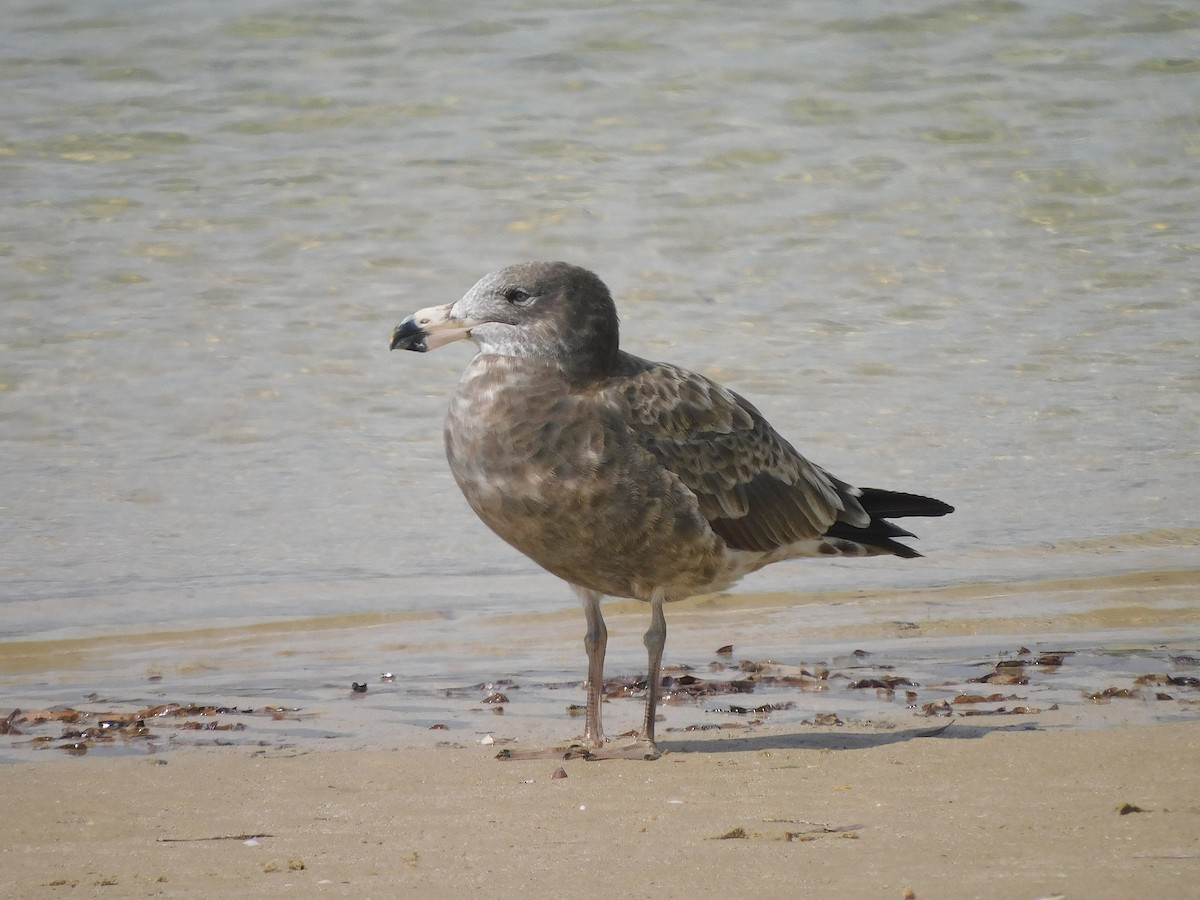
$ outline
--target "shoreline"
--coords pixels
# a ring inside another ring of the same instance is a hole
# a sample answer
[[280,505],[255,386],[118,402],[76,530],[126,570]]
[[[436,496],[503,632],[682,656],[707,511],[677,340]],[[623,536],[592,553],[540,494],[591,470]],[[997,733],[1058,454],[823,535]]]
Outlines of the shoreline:
[[[662,706],[661,760],[585,762],[546,759],[498,762],[498,748],[551,746],[578,728],[565,709],[582,698],[579,611],[518,614],[473,631],[451,617],[344,619],[214,631],[76,642],[40,659],[11,643],[0,654],[0,685],[27,715],[66,706],[93,714],[83,721],[17,721],[0,781],[8,812],[0,820],[0,857],[12,897],[69,896],[80,890],[109,897],[431,896],[523,893],[535,896],[821,896],[876,898],[1194,897],[1200,875],[1200,634],[1192,596],[1200,574],[1196,571],[1001,587],[1003,603],[980,603],[975,589],[898,593],[700,598],[669,610],[668,660],[705,690]],[[610,677],[619,684],[643,670],[644,609],[619,602],[610,606]],[[117,721],[135,731],[144,715],[150,736],[124,731],[75,756],[68,733]],[[637,724],[642,709],[635,690],[605,708],[610,735]],[[726,693],[722,685],[759,677],[751,693]],[[498,687],[509,702],[484,701]]]
[[[1200,614],[1191,598],[1200,582],[1200,569],[1021,585],[961,587],[927,591],[788,595],[717,595],[671,605],[665,672],[696,683],[673,685],[662,708],[664,731],[707,727],[731,719],[742,730],[804,728],[809,721],[884,722],[904,729],[927,715],[995,716],[1030,711],[1046,725],[1135,724],[1200,719]],[[484,621],[437,614],[345,616],[213,629],[171,630],[55,642],[0,642],[0,724],[17,708],[23,711],[0,743],[0,760],[41,763],[47,748],[88,740],[101,756],[117,747],[158,753],[198,743],[389,750],[429,746],[431,727],[464,744],[490,731],[503,738],[552,743],[576,728],[567,712],[583,698],[582,615],[570,607],[553,613],[514,613]],[[614,733],[639,723],[638,676],[644,669],[645,606],[617,600],[606,608],[610,637],[607,671],[612,697],[606,716]],[[96,729],[106,721],[129,727],[144,719],[148,734]],[[984,589],[1002,599],[982,602]]]

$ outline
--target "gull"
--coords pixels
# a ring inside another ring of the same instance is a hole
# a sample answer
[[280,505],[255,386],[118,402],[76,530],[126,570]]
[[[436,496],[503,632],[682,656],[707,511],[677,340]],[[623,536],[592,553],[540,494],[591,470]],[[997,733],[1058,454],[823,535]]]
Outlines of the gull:
[[[951,505],[920,495],[850,485],[804,457],[742,396],[706,377],[671,364],[646,360],[620,350],[617,310],[607,286],[591,271],[563,262],[529,262],[503,268],[480,279],[459,301],[416,311],[394,328],[390,348],[426,352],[463,339],[477,346],[451,399],[443,432],[450,469],[470,507],[494,533],[546,570],[567,582],[582,601],[586,622],[587,683],[584,740],[571,754],[597,758],[658,758],[655,730],[666,629],[664,604],[726,589],[745,575],[775,562],[802,557],[920,556],[897,538],[915,537],[888,519],[950,514]],[[643,728],[631,745],[608,744],[600,721],[607,631],[600,606],[603,596],[633,598],[649,603],[647,692]]]

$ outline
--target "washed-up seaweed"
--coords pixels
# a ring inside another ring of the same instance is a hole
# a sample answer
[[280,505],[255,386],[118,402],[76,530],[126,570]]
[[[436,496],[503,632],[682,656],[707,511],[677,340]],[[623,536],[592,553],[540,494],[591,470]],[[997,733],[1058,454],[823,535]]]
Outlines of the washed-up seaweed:
[[[872,690],[877,704],[908,710],[912,715],[936,718],[1038,716],[1057,710],[1072,683],[1092,676],[1096,665],[1088,651],[1065,649],[1038,652],[1023,648],[974,665],[988,668],[985,673],[926,684],[897,669],[896,665],[860,649],[831,658],[831,663],[816,664],[765,659],[743,659],[735,663],[712,658],[702,675],[695,666],[685,663],[663,667],[662,696],[664,706],[699,705],[707,715],[737,716],[741,722],[693,723],[666,731],[706,731],[729,727],[752,728],[764,723],[772,714],[804,705],[786,698],[789,692],[830,692],[834,700],[843,692],[854,706],[861,709],[862,697],[848,698]],[[1094,694],[1085,690],[1084,699],[1103,703],[1114,698],[1172,699],[1161,687],[1189,690],[1200,685],[1200,679],[1188,674],[1141,675],[1131,688],[1117,687]],[[635,674],[607,678],[601,693],[605,701],[643,699],[647,687],[644,676]],[[817,712],[802,723],[823,727],[843,725],[842,712]],[[712,699],[735,694],[767,694],[753,703],[707,705]],[[1072,673],[1070,662],[1082,653],[1085,663]],[[583,704],[570,704],[568,715],[583,715]],[[724,657],[732,656],[733,643],[719,647]],[[1048,692],[1046,702],[1038,703],[1033,693]],[[555,686],[582,690],[582,683]],[[1012,687],[1026,688],[1014,693]]]
[[1164,692],[1145,690],[1138,688],[1129,689],[1111,686],[1098,692],[1081,692],[1084,699],[1093,703],[1104,704],[1114,699],[1122,699],[1167,701],[1174,700],[1173,696]]
[[[1200,711],[1200,678],[1193,668],[1200,656],[1193,652],[1168,654],[1163,649],[1033,650],[1025,646],[984,659],[905,663],[859,649],[831,656],[820,662],[765,658],[733,659],[733,642],[727,642],[706,659],[688,660],[663,667],[662,706],[694,707],[711,721],[682,723],[666,731],[705,731],[755,728],[768,721],[824,728],[875,721],[880,710],[949,722],[960,717],[1040,716],[1069,704],[1101,704],[1140,700],[1148,715],[1196,716]],[[164,749],[184,734],[211,733],[208,746],[232,742],[218,738],[253,728],[253,716],[295,720],[312,714],[279,706],[248,708],[201,702],[170,702],[134,708],[94,692],[85,710],[69,706],[0,712],[0,735],[9,736],[13,747],[54,748],[74,756],[102,747],[148,752]],[[518,684],[514,678],[500,677],[463,686],[437,688],[446,708],[464,708],[499,725],[506,707],[520,704],[524,692],[544,704],[548,691],[565,691],[564,701],[582,701],[584,683],[578,680]],[[605,702],[641,701],[647,689],[645,675],[633,673],[606,679],[600,695]],[[412,690],[403,677],[385,671],[372,691],[398,696]],[[456,726],[450,720],[424,719],[420,727],[446,731]],[[567,715],[583,715],[582,702],[567,705]],[[820,693],[821,712],[809,711],[815,705],[809,693]],[[363,702],[358,709],[373,715],[378,709]],[[364,698],[363,693],[339,695]]]
[[[8,734],[28,736],[27,744],[35,749],[57,748],[70,755],[83,755],[95,748],[121,746],[130,747],[141,745],[152,750],[157,739],[169,733],[184,731],[229,732],[246,730],[246,723],[239,721],[221,721],[218,716],[238,718],[268,716],[274,720],[299,717],[299,710],[273,706],[251,709],[222,706],[214,704],[167,703],[128,712],[82,710],[70,707],[11,712],[4,720]],[[59,726],[58,735],[37,732],[53,726]]]
[[976,694],[961,694],[953,698],[952,702],[957,705],[970,704],[1004,702],[1028,699],[1012,695],[1007,695],[996,693],[987,696]]
[[763,715],[777,711],[795,709],[795,703],[790,701],[764,704],[753,707],[746,707],[733,705],[705,710],[709,713],[743,715]]
[[[993,709],[980,709],[974,708],[963,710],[958,714],[965,717],[986,716],[1023,715],[1034,715],[1039,714],[1043,711],[1041,708],[1028,706],[1017,706],[1010,709],[1005,707],[1000,707]],[[1049,708],[1054,709],[1058,709],[1057,704]]]
[[852,681],[847,687],[851,689],[880,688],[887,690],[892,690],[897,686],[915,686],[915,682],[903,677],[893,676],[883,676],[875,678],[865,678]]

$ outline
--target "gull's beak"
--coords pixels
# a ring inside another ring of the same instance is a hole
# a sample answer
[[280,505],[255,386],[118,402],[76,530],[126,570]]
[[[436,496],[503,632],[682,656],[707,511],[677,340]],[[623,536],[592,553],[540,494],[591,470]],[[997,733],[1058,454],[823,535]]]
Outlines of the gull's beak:
[[479,323],[471,319],[456,319],[451,312],[453,304],[446,305],[419,310],[405,319],[394,329],[390,345],[391,350],[400,349],[425,352],[455,341],[468,338],[472,327]]

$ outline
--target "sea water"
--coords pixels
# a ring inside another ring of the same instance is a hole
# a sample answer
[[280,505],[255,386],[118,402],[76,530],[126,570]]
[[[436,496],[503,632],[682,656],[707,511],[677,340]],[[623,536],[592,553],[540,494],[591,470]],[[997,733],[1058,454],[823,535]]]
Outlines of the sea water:
[[[470,345],[422,356],[386,352],[392,326],[414,309],[457,299],[484,272],[521,259],[565,259],[598,271],[616,294],[625,349],[707,373],[748,396],[804,454],[851,483],[931,494],[957,506],[952,517],[911,523],[926,559],[786,563],[746,579],[725,601],[737,612],[717,629],[759,656],[820,641],[820,592],[879,599],[920,588],[959,591],[980,619],[1004,618],[1016,584],[1059,641],[1063,578],[1080,587],[1069,596],[1106,597],[1103,579],[1132,575],[1149,589],[1162,574],[1195,569],[1200,532],[1200,114],[1200,13],[1173,2],[636,3],[100,2],[8,4],[0,47],[0,454],[0,707],[66,703],[153,681],[155,692],[238,694],[248,681],[298,702],[326,688],[341,695],[351,674],[436,675],[450,686],[534,671],[546,684],[582,677],[581,619],[570,591],[488,533],[457,494],[441,452],[441,417]],[[1200,644],[1194,589],[1185,582],[1166,603],[1181,610],[1130,639],[1183,651]],[[638,668],[642,612],[617,603],[628,623],[610,669]],[[1137,617],[1076,633],[1086,646],[1102,645],[1106,627],[1140,629]],[[678,614],[667,651],[689,646]],[[768,617],[757,596],[793,597]],[[926,602],[925,629],[942,614]]]

